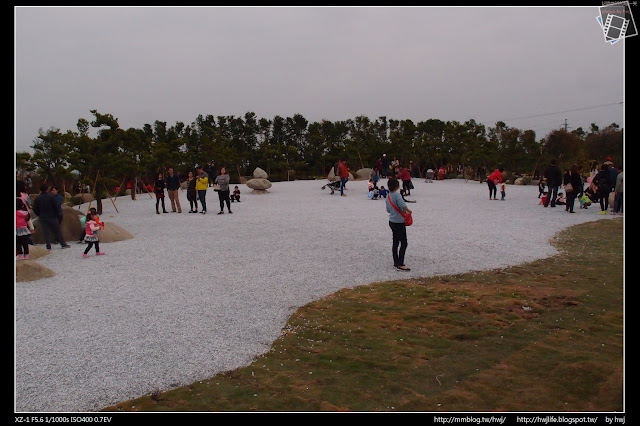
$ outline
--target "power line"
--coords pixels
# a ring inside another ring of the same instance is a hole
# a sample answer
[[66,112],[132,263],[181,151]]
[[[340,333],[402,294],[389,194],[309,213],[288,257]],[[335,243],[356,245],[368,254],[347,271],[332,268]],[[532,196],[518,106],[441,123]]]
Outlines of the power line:
[[577,111],[582,111],[592,109],[615,105],[622,105],[624,102],[615,102],[617,103],[612,103],[592,106],[586,107],[567,110],[550,113],[539,114],[535,115],[506,119],[500,121],[507,122],[525,119],[540,117]]

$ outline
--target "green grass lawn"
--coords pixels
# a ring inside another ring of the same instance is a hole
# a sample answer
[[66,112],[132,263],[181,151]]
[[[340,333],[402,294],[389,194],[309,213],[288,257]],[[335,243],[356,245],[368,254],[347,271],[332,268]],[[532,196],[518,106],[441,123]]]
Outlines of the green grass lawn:
[[595,221],[571,227],[556,236],[553,243],[561,253],[550,258],[508,268],[457,275],[383,282],[342,290],[298,309],[267,353],[245,367],[185,386],[106,407],[103,411],[213,411],[248,412],[347,411],[370,412],[397,411],[461,412],[502,411],[543,412],[623,411],[623,295],[623,219]]

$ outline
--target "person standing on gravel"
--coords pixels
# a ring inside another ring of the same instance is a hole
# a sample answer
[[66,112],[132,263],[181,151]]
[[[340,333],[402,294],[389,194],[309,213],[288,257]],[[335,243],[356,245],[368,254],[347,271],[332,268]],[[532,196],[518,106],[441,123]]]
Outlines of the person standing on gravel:
[[206,195],[208,187],[209,176],[204,170],[201,165],[198,169],[198,176],[196,179],[196,189],[198,194],[198,198],[201,204],[202,209],[200,214],[206,214]]
[[616,181],[614,188],[614,205],[613,214],[618,214],[623,215],[623,170],[621,165],[618,166],[619,173],[617,174]]
[[164,198],[165,198],[164,191],[166,184],[162,174],[163,173],[159,173],[157,178],[155,182],[154,190],[156,197],[156,213],[160,215],[159,208],[160,202],[162,205],[163,213],[168,213],[165,207],[165,203]]
[[503,178],[502,173],[505,169],[501,167],[497,169],[487,177],[487,182],[489,190],[489,199],[497,200],[497,183],[503,183]]
[[600,171],[596,175],[592,181],[597,187],[597,193],[599,200],[601,208],[600,214],[607,214],[609,207],[609,194],[611,191],[611,184],[609,180],[610,175],[608,170],[609,166],[605,163],[602,163]]
[[196,186],[196,179],[192,171],[189,171],[187,181],[186,180],[187,186],[187,198],[190,204],[190,209],[189,213],[197,213],[198,211],[197,193]]
[[223,165],[220,170],[220,175],[217,176],[214,183],[220,185],[220,189],[218,192],[219,201],[220,205],[220,210],[218,214],[224,214],[224,208],[225,202],[230,215],[232,212],[230,206],[230,189],[229,191],[230,176],[226,173],[226,169]]
[[349,178],[349,170],[344,160],[340,160],[339,165],[338,164],[340,181],[341,183],[340,188],[341,196],[346,196],[346,194],[344,194],[344,190],[347,182]]
[[567,195],[567,200],[565,210],[571,213],[575,213],[574,210],[574,203],[579,193],[579,188],[582,184],[582,179],[579,172],[577,164],[573,164],[569,171],[569,179],[568,183],[571,184],[572,190],[568,191],[565,183],[565,191]]
[[167,190],[169,198],[171,204],[172,212],[176,212],[181,213],[181,207],[179,199],[180,179],[178,175],[174,173],[174,169],[169,166],[166,181]]
[[63,218],[63,212],[61,206],[50,192],[47,184],[40,185],[40,195],[34,200],[33,207],[33,211],[38,217],[38,224],[42,225],[44,237],[47,249],[51,250],[50,236],[52,232],[56,240],[60,244],[62,248],[71,248],[63,238],[60,226]]
[[558,165],[555,159],[550,162],[549,168],[548,166],[544,173],[547,184],[547,190],[548,194],[543,207],[548,207],[549,203],[551,204],[551,207],[555,207],[558,194],[558,190],[560,186],[563,182],[563,176],[562,171]]
[[[395,268],[402,271],[409,271],[410,269],[404,263],[405,253],[408,245],[405,221],[405,219],[400,213],[412,213],[406,204],[399,191],[400,185],[398,179],[393,177],[388,179],[388,183],[389,193],[385,201],[386,205],[386,209],[389,214],[389,225],[392,231],[392,254]],[[398,212],[396,208],[401,211]]]

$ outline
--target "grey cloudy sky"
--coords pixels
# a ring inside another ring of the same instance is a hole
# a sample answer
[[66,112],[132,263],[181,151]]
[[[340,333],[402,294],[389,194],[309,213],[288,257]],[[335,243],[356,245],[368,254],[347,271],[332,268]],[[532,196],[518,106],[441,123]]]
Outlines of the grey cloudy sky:
[[535,130],[539,138],[567,123],[569,131],[596,122],[601,128],[614,122],[623,127],[624,73],[624,44],[636,39],[608,44],[597,21],[599,7],[127,7],[15,7],[15,150],[28,152],[41,127],[75,131],[78,118],[93,119],[90,109],[115,116],[123,129],[161,121],[190,124],[201,114],[242,116],[251,111],[259,118],[288,117],[298,113],[311,122],[324,119],[335,121],[363,116],[423,121],[431,118],[464,122],[470,118],[492,127],[498,119],[513,127]]

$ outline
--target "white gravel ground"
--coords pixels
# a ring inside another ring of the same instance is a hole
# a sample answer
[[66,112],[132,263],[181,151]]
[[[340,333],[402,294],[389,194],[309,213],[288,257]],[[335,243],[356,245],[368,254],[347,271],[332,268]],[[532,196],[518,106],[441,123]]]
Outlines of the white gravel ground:
[[384,201],[366,198],[367,181],[349,181],[345,197],[320,189],[327,181],[276,182],[267,194],[253,194],[250,188],[240,184],[241,202],[232,204],[233,214],[215,215],[219,209],[217,193],[208,189],[208,215],[190,214],[185,192],[180,193],[183,212],[155,215],[155,200],[142,193],[135,202],[125,196],[115,200],[118,212],[107,198],[101,220],[117,224],[135,235],[133,239],[100,245],[106,256],[81,259],[85,246],[73,242],[70,250],[54,249],[38,262],[55,271],[57,276],[37,281],[15,283],[15,411],[20,412],[82,412],[98,410],[124,400],[201,380],[248,364],[269,349],[292,313],[299,307],[344,288],[393,279],[457,273],[503,267],[552,256],[558,253],[548,242],[558,231],[578,223],[621,217],[599,214],[599,206],[566,214],[563,206],[548,209],[538,205],[538,186],[508,186],[506,201],[489,201],[487,185],[472,181],[456,180],[429,183],[416,179],[411,198],[415,224],[409,228],[406,261],[412,272],[399,272],[392,267],[390,230]]

